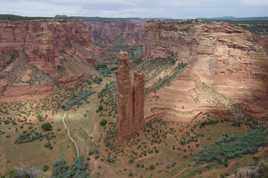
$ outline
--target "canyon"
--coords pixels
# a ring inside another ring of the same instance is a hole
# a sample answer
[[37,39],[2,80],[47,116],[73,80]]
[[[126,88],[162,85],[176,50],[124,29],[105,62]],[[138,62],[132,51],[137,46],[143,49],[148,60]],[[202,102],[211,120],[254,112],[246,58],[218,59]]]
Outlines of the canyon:
[[[147,98],[145,112],[148,117],[153,114],[165,113],[172,119],[179,117],[192,118],[199,114],[223,106],[230,106],[237,103],[242,103],[246,110],[261,118],[266,116],[266,100],[259,98],[265,98],[267,89],[267,37],[254,34],[240,27],[226,23],[190,23],[180,22],[131,20],[127,21],[50,21],[7,22],[0,22],[0,70],[0,83],[1,101],[12,101],[38,98],[49,95],[59,86],[75,85],[92,74],[96,74],[95,63],[110,63],[115,59],[120,49],[128,49],[138,47],[144,47],[143,60],[173,58],[180,62],[189,64],[186,70],[171,85],[160,90],[157,99],[152,95]],[[209,91],[213,95],[208,99]]]
[[[39,171],[48,178],[54,170],[52,163],[61,155],[71,164],[76,158],[74,145],[89,165],[90,176],[107,178],[146,177],[217,177],[226,173],[234,173],[239,166],[253,163],[267,155],[267,145],[261,146],[268,134],[251,126],[252,122],[257,126],[266,126],[268,113],[268,85],[268,37],[255,33],[232,23],[218,22],[129,19],[100,19],[94,20],[50,19],[43,20],[0,22],[0,140],[2,147],[0,147],[0,177],[15,167],[34,168],[41,171],[43,165],[50,168],[47,172]],[[220,161],[200,163],[193,160],[200,150],[206,150],[207,146],[217,147],[218,139],[227,140],[220,149],[206,155],[206,158],[230,147],[228,138],[238,139],[255,137],[258,150],[253,150],[249,144],[241,145],[237,141],[233,147],[238,147],[237,152],[248,148],[253,152],[245,156],[228,158],[230,162]],[[65,104],[68,109],[61,108]],[[75,140],[75,145],[69,140]],[[15,155],[22,152],[25,154]]]
[[0,84],[1,100],[5,101],[9,101],[9,97],[15,100],[33,99],[33,96],[47,96],[52,93],[56,86],[63,85],[72,85],[76,82],[81,80],[94,72],[93,65],[97,62],[110,61],[114,58],[121,47],[128,46],[137,46],[143,43],[143,22],[100,22],[68,21],[24,21],[20,22],[0,22],[0,70]]

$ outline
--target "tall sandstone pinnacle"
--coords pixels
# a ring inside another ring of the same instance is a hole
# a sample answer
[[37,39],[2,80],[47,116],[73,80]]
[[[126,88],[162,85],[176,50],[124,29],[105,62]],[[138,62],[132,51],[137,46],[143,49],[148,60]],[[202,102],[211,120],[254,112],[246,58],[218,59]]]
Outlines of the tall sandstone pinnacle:
[[135,72],[133,78],[130,74],[128,58],[128,52],[120,52],[119,57],[119,67],[117,73],[117,79],[118,101],[118,119],[117,123],[118,135],[118,141],[122,141],[131,137],[135,133],[143,129],[144,125],[144,75],[140,73]]

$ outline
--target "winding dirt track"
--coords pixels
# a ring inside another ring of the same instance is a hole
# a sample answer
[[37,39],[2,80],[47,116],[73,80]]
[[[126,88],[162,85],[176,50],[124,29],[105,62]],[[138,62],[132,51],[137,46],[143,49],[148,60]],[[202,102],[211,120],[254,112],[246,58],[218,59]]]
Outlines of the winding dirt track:
[[69,138],[73,145],[76,151],[76,157],[79,158],[80,156],[80,151],[77,143],[73,137],[72,136],[69,128],[66,123],[65,118],[66,118],[66,114],[65,112],[62,118],[62,121],[66,131],[67,131],[68,138]]

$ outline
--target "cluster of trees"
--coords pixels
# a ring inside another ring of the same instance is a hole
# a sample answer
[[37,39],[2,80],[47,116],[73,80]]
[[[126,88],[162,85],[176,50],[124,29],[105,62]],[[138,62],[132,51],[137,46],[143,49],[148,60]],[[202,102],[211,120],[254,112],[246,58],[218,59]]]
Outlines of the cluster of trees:
[[259,127],[250,131],[246,134],[241,136],[232,136],[226,135],[222,136],[219,140],[214,143],[210,145],[204,146],[199,152],[194,155],[194,159],[198,162],[207,162],[216,161],[223,164],[227,165],[229,159],[232,159],[238,157],[242,155],[251,153],[255,153],[260,147],[268,144],[268,130],[264,128]]

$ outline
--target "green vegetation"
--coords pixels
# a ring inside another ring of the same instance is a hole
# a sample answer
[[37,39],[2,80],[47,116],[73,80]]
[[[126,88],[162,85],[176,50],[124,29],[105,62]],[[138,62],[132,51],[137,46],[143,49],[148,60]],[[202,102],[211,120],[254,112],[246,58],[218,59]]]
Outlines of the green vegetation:
[[225,135],[223,136],[217,141],[213,144],[206,146],[203,147],[199,152],[194,155],[194,160],[198,162],[204,162],[217,161],[221,163],[226,164],[229,159],[232,159],[240,156],[244,154],[255,153],[259,147],[264,146],[268,144],[268,130],[263,128],[257,128],[255,129],[250,131],[246,134],[242,136],[233,136]]
[[48,165],[44,165],[42,169],[45,173],[46,172],[49,170],[49,166]]
[[140,72],[144,73],[145,77],[145,93],[146,95],[154,91],[158,90],[162,87],[167,85],[179,75],[187,65],[188,64],[182,63],[178,63],[176,59],[172,56],[167,58],[162,58],[150,60],[146,60],[141,63],[137,65],[136,69],[139,73]]
[[14,169],[8,172],[9,173],[5,176],[0,176],[0,178],[34,178],[38,177],[39,178],[44,178],[39,175],[38,174],[38,170],[32,169],[34,168],[30,169],[25,169],[19,168],[21,169]]
[[242,27],[247,29],[252,32],[262,35],[268,35],[268,20],[259,20],[255,21],[240,21],[232,22]]
[[115,143],[116,139],[115,141],[116,135],[116,124],[112,122],[111,122],[108,124],[107,125],[104,139],[104,143],[107,148],[111,149],[111,150],[115,148]]
[[262,174],[262,177],[260,178],[267,178],[268,176],[268,160],[264,160],[266,161],[262,161],[260,165],[260,169]]
[[52,19],[54,18],[46,17],[31,17],[21,16],[9,14],[1,14],[0,17],[0,21],[19,21],[34,20],[45,20]]
[[150,60],[145,60],[140,64],[137,67],[137,71],[142,72],[144,72],[146,80],[148,80],[152,77],[166,69],[167,69],[175,65],[177,60],[172,57],[171,57],[169,58],[162,59],[162,58]]
[[65,102],[62,107],[65,111],[67,111],[74,107],[75,106],[79,107],[82,103],[83,101],[87,100],[89,96],[93,95],[96,92],[83,91],[79,93],[78,96],[74,96],[70,98],[66,101]]
[[231,107],[232,120],[231,121],[233,122],[233,126],[241,127],[239,126],[244,125],[246,125],[251,128],[255,128],[259,125],[258,124],[255,118],[248,114],[244,112],[243,107],[237,104]]
[[45,119],[44,118],[42,112],[37,112],[36,116],[40,123],[41,122]]
[[90,178],[88,171],[88,166],[86,162],[83,158],[80,158],[76,159],[73,165],[69,166],[68,165],[66,161],[62,159],[55,162],[53,165],[52,177],[50,178]]
[[208,114],[204,117],[207,117],[203,120],[202,118],[202,121],[198,121],[195,125],[194,128],[204,128],[204,127],[217,124],[221,121],[222,121],[222,118],[220,118],[216,115],[212,114]]
[[97,84],[102,84],[100,83],[104,80],[100,77],[95,76],[93,79],[93,82]]
[[162,78],[159,78],[159,80],[151,86],[150,87],[145,89],[145,93],[146,95],[154,91],[156,91],[163,87],[167,85],[177,77],[187,65],[188,64],[181,63],[180,65],[179,63],[177,67],[176,67],[174,72],[170,75],[168,75]]
[[105,64],[98,64],[97,66],[96,64],[96,69],[99,73],[105,77],[107,77],[111,76],[112,72],[110,68]]
[[101,120],[100,124],[103,128],[104,127],[107,125],[107,120],[103,119],[104,120]]
[[16,139],[15,144],[23,144],[33,142],[33,141],[46,139],[49,143],[49,139],[50,141],[51,139],[56,137],[54,133],[53,132],[45,133],[44,134],[34,130],[29,131],[31,132],[24,132],[18,135]]
[[134,63],[138,64],[140,61],[143,55],[144,51],[144,50],[143,46],[138,46],[140,47],[135,47],[128,49],[129,57]]
[[111,82],[106,84],[104,88],[102,90],[98,95],[99,101],[99,106],[96,112],[97,112],[102,116],[115,117],[117,113],[117,107],[116,96],[117,98],[116,91],[116,85],[114,81]]
[[53,129],[52,125],[48,122],[44,123],[41,125],[41,128],[45,131],[51,131]]
[[18,144],[20,144],[32,142],[36,140],[42,139],[45,136],[41,133],[36,131],[31,131],[33,132],[28,132],[20,134],[16,139],[15,143]]

